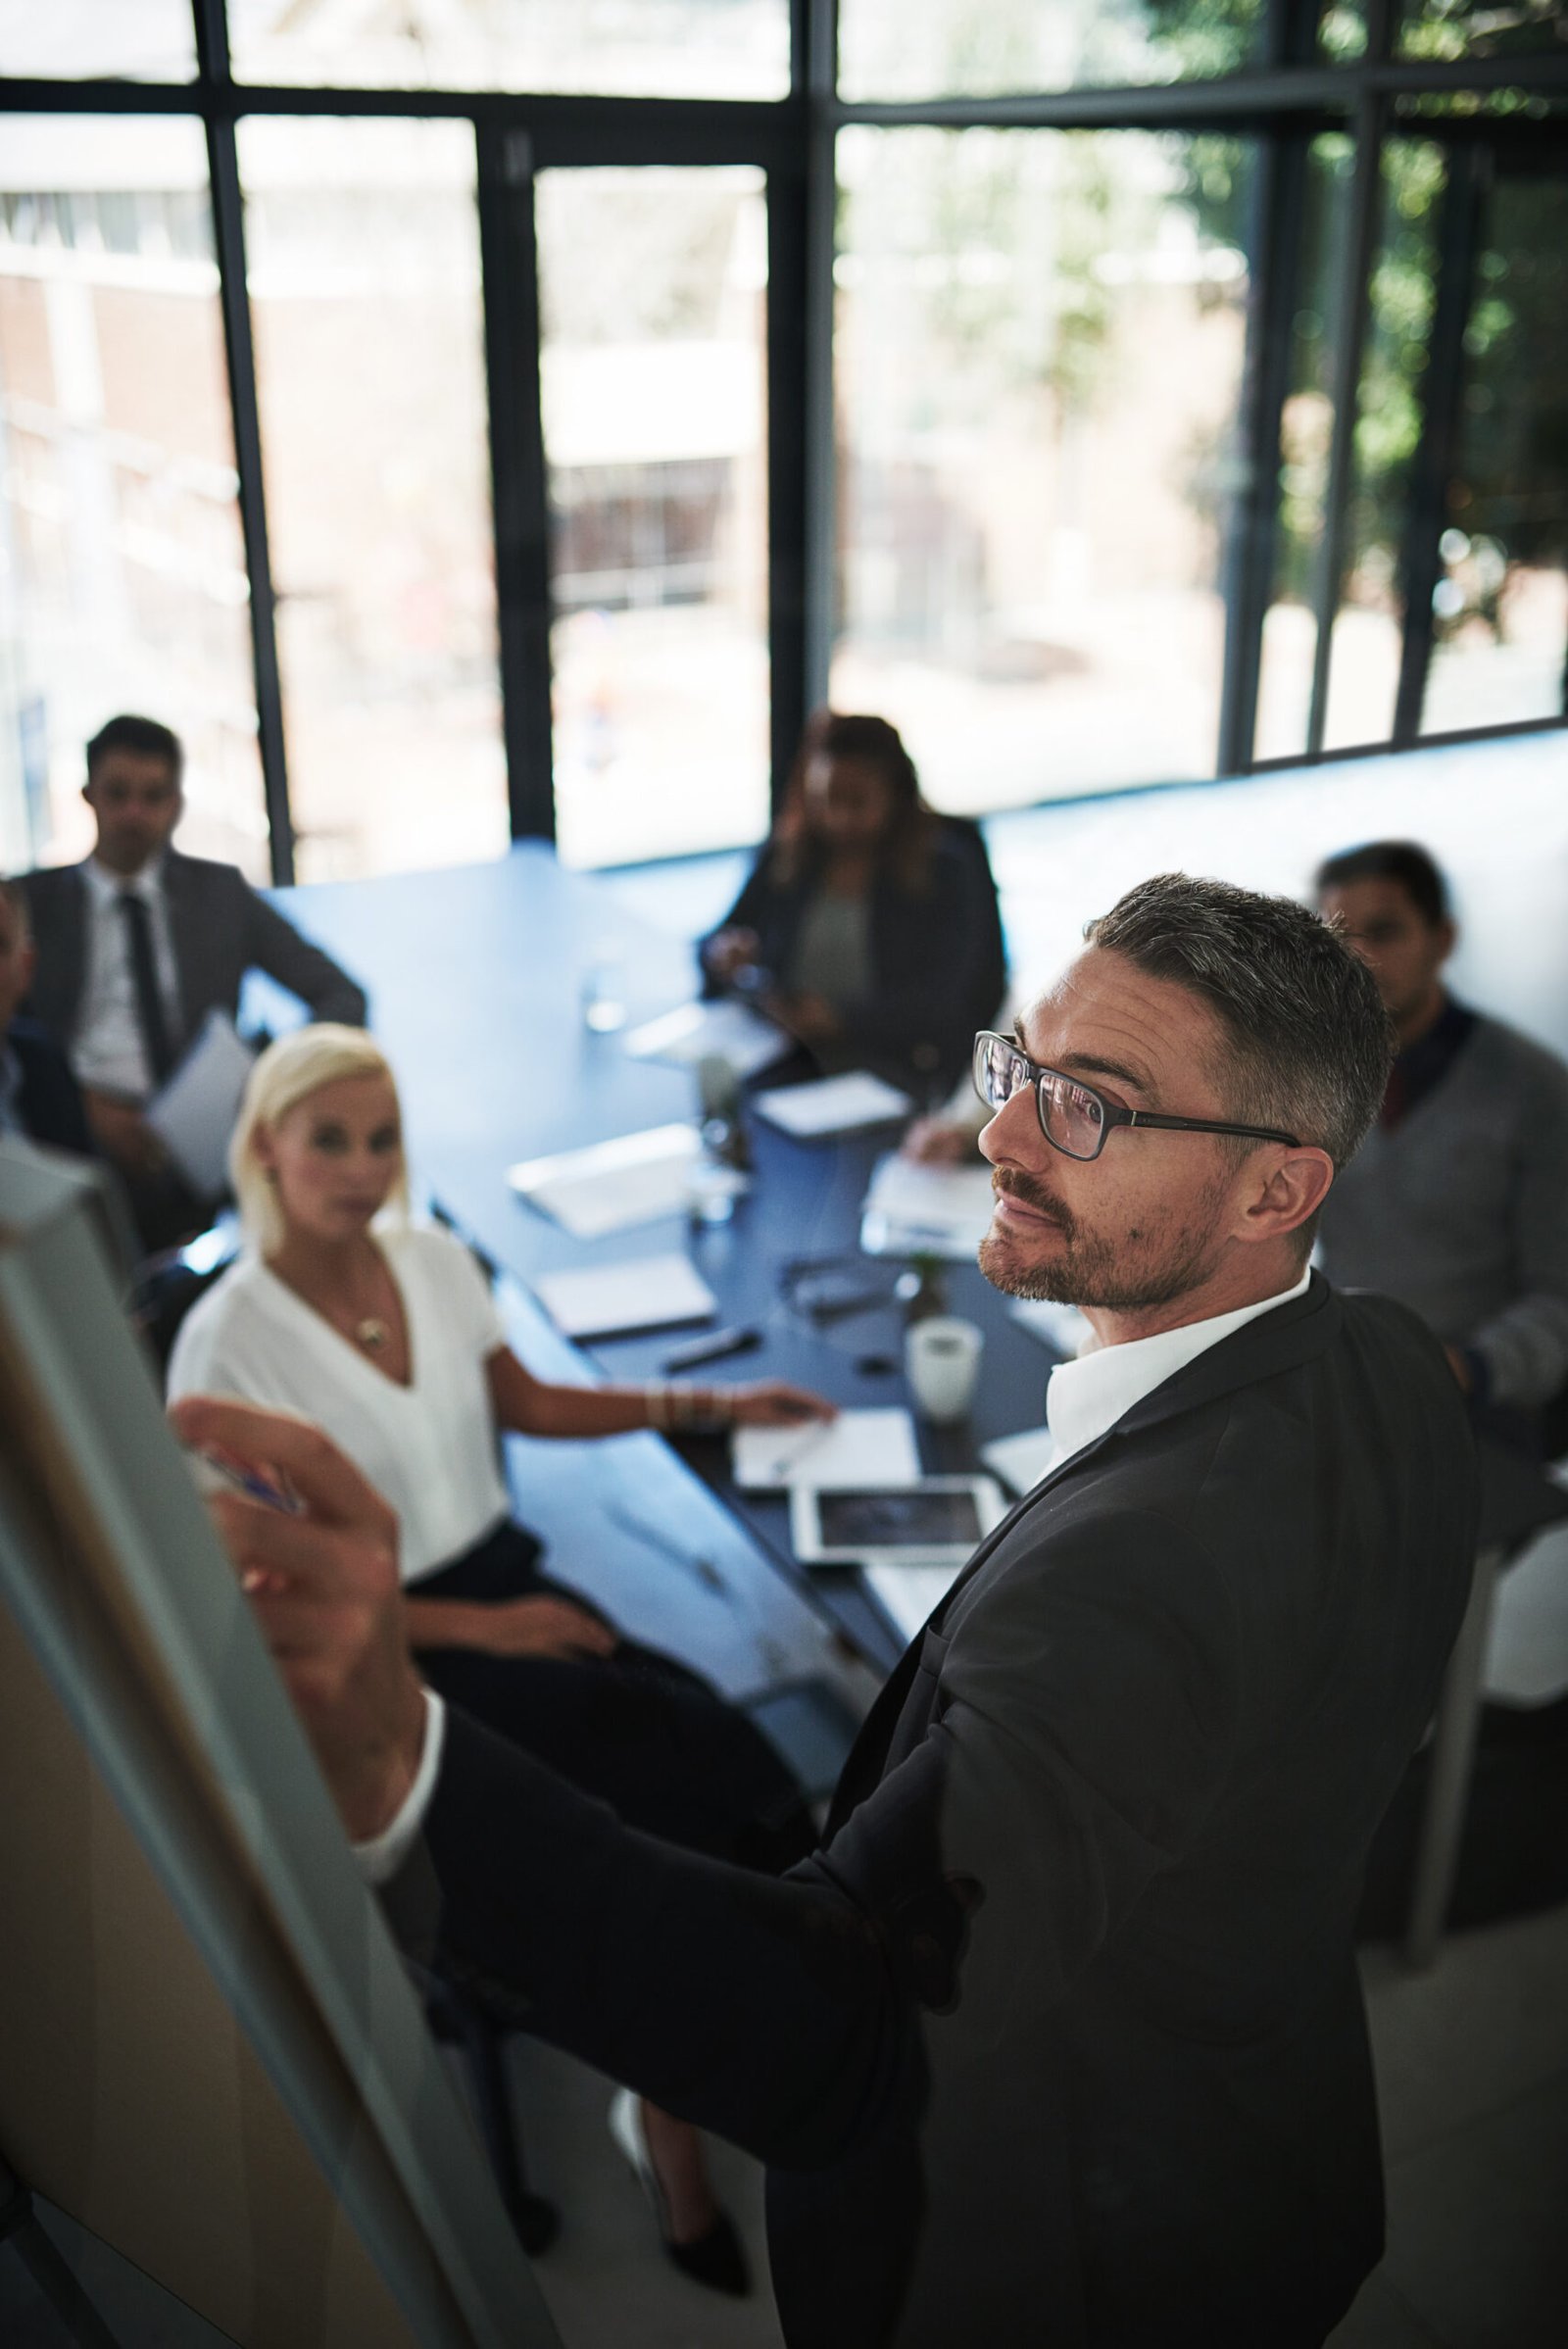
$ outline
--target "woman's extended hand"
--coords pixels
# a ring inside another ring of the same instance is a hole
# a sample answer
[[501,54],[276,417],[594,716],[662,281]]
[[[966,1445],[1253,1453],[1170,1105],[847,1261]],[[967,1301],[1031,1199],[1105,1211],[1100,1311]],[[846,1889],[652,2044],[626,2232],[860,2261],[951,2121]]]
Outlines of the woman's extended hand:
[[609,1656],[617,1644],[617,1635],[596,1615],[568,1600],[548,1593],[479,1605],[472,1609],[474,1628],[468,1644],[488,1653],[506,1657],[543,1656],[569,1659]]
[[782,1381],[759,1381],[717,1390],[735,1425],[790,1426],[815,1419],[829,1420],[837,1416],[837,1406],[823,1395]]

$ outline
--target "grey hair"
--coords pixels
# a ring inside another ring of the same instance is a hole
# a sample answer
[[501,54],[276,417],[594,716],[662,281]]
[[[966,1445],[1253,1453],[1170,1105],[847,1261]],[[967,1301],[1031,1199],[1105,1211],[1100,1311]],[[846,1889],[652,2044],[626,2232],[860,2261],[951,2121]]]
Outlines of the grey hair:
[[1220,881],[1168,872],[1139,884],[1084,931],[1089,944],[1122,955],[1150,976],[1188,988],[1216,1014],[1226,1043],[1213,1073],[1225,1096],[1227,1113],[1241,1121],[1279,1127],[1325,1150],[1339,1169],[1352,1157],[1381,1107],[1395,1052],[1394,1030],[1371,974],[1334,927],[1293,900],[1254,893]]

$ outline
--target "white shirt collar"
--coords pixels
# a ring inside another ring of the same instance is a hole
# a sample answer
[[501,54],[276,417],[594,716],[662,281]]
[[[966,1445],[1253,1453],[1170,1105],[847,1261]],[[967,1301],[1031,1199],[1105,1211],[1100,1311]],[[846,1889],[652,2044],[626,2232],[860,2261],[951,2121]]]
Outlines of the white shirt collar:
[[93,905],[100,907],[111,905],[126,891],[136,895],[151,905],[162,902],[166,850],[161,852],[133,877],[126,877],[102,864],[94,855],[83,861],[81,868]]
[[1056,1366],[1050,1379],[1047,1395],[1047,1421],[1056,1448],[1053,1465],[1057,1465],[1102,1435],[1148,1395],[1200,1354],[1250,1321],[1304,1294],[1311,1278],[1309,1266],[1292,1289],[1243,1307],[1138,1340],[1098,1349]]

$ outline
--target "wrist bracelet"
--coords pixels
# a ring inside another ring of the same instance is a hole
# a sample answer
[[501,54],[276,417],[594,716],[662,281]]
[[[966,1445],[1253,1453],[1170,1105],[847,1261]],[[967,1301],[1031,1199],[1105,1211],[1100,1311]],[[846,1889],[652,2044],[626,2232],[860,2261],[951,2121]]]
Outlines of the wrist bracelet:
[[669,1407],[674,1392],[665,1382],[655,1381],[648,1384],[645,1390],[645,1402],[648,1426],[655,1431],[665,1432],[670,1426]]

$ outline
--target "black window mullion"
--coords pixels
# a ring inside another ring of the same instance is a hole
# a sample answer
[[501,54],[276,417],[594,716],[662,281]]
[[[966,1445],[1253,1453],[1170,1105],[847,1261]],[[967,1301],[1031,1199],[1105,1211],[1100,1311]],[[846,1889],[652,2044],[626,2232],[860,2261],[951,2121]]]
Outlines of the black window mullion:
[[835,151],[838,56],[838,0],[797,0],[795,14],[805,144],[805,276],[804,493],[806,520],[804,710],[827,702],[832,654],[838,627],[837,458],[834,398],[834,279],[837,192]]
[[254,349],[246,266],[243,202],[238,171],[235,122],[229,73],[225,0],[194,0],[198,71],[207,90],[205,128],[242,534],[249,584],[249,608],[259,736],[272,882],[280,887],[294,880],[295,835],[288,789],[281,689],[275,631],[276,601],[270,567]]
[[511,835],[552,841],[556,836],[551,706],[551,589],[548,488],[541,396],[539,301],[533,154],[527,133],[496,123],[477,123],[477,181],[494,520],[500,675]]
[[808,206],[806,174],[798,170],[773,170],[767,175],[767,246],[766,357],[768,608],[770,669],[770,763],[772,803],[779,805],[808,705],[807,585],[809,559],[808,465],[809,342],[807,327]]

